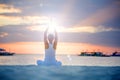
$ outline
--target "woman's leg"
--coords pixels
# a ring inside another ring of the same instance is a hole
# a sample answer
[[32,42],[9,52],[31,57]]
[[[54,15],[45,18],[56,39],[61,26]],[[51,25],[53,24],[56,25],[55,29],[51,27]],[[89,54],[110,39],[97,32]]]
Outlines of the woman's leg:
[[37,60],[37,65],[43,65],[43,61],[41,60]]
[[61,66],[63,64],[59,61],[57,61],[56,64],[57,66]]

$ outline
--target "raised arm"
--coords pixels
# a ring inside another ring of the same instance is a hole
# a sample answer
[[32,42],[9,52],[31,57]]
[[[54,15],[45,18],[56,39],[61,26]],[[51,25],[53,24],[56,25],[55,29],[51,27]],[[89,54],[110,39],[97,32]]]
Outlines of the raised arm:
[[54,45],[54,49],[56,49],[57,48],[58,36],[56,29],[55,30],[55,36]]
[[48,42],[47,38],[48,28],[47,28],[44,33],[44,41],[45,49],[49,48],[48,47]]

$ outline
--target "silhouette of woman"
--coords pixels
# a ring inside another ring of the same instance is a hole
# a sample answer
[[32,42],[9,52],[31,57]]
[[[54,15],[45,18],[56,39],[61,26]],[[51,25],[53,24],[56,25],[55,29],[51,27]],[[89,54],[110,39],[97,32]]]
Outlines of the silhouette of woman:
[[48,28],[47,28],[44,33],[44,38],[45,52],[45,56],[44,61],[38,60],[37,63],[39,65],[51,65],[60,66],[61,64],[61,62],[56,60],[55,55],[57,46],[58,38],[56,30],[54,30],[54,34],[49,33],[48,35]]

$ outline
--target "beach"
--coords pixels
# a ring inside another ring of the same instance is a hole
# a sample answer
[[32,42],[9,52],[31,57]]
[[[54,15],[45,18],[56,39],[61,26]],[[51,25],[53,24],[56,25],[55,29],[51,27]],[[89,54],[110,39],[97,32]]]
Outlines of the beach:
[[39,60],[43,60],[44,59],[43,55],[35,54],[23,54],[25,55],[19,54],[17,54],[13,56],[0,56],[0,79],[3,80],[120,80],[120,62],[119,64],[120,58],[118,57],[84,57],[73,55],[57,55],[57,60],[58,60],[62,62],[62,66],[57,67],[53,66],[37,66],[36,64],[36,60],[41,59]]

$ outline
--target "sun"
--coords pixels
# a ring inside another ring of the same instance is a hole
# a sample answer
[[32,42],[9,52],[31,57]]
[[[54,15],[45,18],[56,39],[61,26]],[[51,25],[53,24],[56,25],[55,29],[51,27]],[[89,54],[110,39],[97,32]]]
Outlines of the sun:
[[52,17],[49,21],[48,25],[49,31],[49,33],[53,33],[55,29],[56,31],[58,28],[58,22],[53,18]]

